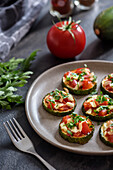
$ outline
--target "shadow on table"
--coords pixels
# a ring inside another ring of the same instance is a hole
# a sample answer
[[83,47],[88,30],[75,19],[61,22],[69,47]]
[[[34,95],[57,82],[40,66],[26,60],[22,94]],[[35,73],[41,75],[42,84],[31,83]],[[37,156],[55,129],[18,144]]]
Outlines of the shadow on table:
[[[104,42],[98,39],[89,44],[83,52],[78,58],[80,60],[96,59],[100,59],[104,58],[105,57],[107,52],[109,52],[112,48],[113,50],[113,42]],[[98,58],[101,56],[102,58]]]

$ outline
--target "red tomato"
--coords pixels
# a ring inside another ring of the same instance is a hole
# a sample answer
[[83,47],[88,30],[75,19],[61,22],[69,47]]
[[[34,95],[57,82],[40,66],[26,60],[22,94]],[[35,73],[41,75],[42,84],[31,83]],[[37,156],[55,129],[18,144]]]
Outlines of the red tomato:
[[81,134],[81,132],[75,132],[77,133],[73,133],[74,138],[75,137],[79,137]]
[[70,101],[68,100],[70,99],[67,98],[63,99],[64,104],[65,103]]
[[108,84],[105,88],[109,91],[113,92],[113,87],[112,87],[109,85]]
[[108,138],[108,139],[112,144],[113,142],[113,135],[109,135]]
[[67,122],[70,117],[71,116],[67,115],[62,118],[62,123],[63,121],[66,125],[67,123]]
[[89,89],[93,87],[93,83],[91,82],[86,79],[83,81],[83,85],[82,89],[87,90],[85,89]]
[[100,104],[101,105],[108,105],[108,101],[105,101]]
[[92,107],[90,103],[88,102],[84,102],[84,107],[85,111],[86,111]]
[[51,102],[48,103],[48,108],[50,109],[54,108],[55,104]]
[[69,85],[74,88],[77,84],[77,81],[75,80],[71,81],[70,80]]
[[98,115],[100,116],[104,116],[107,115],[107,111],[108,110],[104,109],[100,111],[99,111]]
[[70,76],[71,72],[69,71],[65,73],[64,75],[65,79],[67,76]]
[[81,70],[85,68],[79,68],[75,70],[75,73],[80,74],[84,71]]
[[82,125],[82,133],[86,135],[89,133],[90,133],[91,130],[90,129],[87,123],[85,122],[83,122]]
[[[72,22],[69,26],[69,21],[66,22],[66,23],[63,21],[61,21],[52,26],[47,35],[47,45],[52,54],[60,58],[68,59],[66,58],[74,58],[74,57],[82,52],[85,46],[86,42],[86,38],[85,33],[82,27],[74,22]],[[72,34],[69,32],[70,30],[72,33]],[[62,28],[66,27],[65,28],[65,29]],[[60,29],[57,28],[59,27]],[[72,37],[74,36],[74,38]],[[63,26],[64,25],[66,26]],[[73,36],[72,35],[73,33]]]

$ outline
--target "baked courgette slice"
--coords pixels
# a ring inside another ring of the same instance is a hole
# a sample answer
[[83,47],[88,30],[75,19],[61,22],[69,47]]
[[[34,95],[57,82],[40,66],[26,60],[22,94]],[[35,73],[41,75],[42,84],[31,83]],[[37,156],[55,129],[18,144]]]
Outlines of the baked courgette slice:
[[96,76],[95,76],[94,72],[90,72],[90,69],[85,67],[86,68],[80,68],[70,71],[66,72],[63,76],[62,82],[62,86],[68,88],[71,94],[72,93],[78,95],[86,95],[92,93],[94,90],[95,92],[95,90],[97,86]]
[[77,104],[76,100],[75,99],[69,92],[66,88],[65,91],[56,89],[55,90],[49,93],[44,97],[42,102],[43,106],[45,109],[47,111],[52,114],[56,116],[64,116],[68,114],[71,114],[74,110]]
[[109,120],[103,123],[100,128],[99,131],[99,135],[102,142],[107,145],[113,147],[113,119]]
[[87,116],[78,115],[75,113],[73,113],[69,115],[63,117],[59,125],[59,133],[61,136],[63,138],[68,141],[72,143],[84,144],[88,142],[91,138],[93,135],[94,130],[94,126],[89,118],[85,117]]
[[89,116],[90,119],[96,121],[105,121],[109,119],[113,118],[113,99],[111,98],[107,95],[93,95],[92,97],[88,97],[84,102],[82,106],[82,110],[85,115],[88,116]]
[[104,94],[108,94],[109,96],[113,98],[113,73],[110,74],[103,79],[101,83],[101,89]]

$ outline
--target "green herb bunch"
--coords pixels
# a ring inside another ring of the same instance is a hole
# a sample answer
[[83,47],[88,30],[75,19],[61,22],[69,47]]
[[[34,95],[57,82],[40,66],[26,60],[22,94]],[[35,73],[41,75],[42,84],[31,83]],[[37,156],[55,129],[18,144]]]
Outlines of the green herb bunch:
[[19,104],[24,102],[23,97],[17,94],[18,88],[19,87],[23,87],[27,82],[26,78],[27,79],[31,77],[29,76],[34,73],[33,72],[28,70],[31,65],[31,61],[34,60],[38,50],[37,50],[33,52],[32,52],[30,56],[29,57],[25,59],[21,58],[15,59],[16,58],[11,58],[9,61],[5,62],[0,62],[0,107],[4,109],[11,109],[11,104],[14,103]]

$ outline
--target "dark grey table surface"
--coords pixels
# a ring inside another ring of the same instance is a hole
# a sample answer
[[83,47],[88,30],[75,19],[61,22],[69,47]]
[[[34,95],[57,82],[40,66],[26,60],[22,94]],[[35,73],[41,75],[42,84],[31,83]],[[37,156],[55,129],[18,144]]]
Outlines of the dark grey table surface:
[[[7,134],[3,125],[3,122],[8,120],[13,117],[15,117],[21,125],[33,142],[35,146],[37,152],[46,160],[58,170],[82,170],[86,169],[89,170],[93,170],[97,169],[102,170],[113,169],[113,156],[111,155],[98,156],[90,155],[82,155],[65,151],[53,146],[45,141],[37,135],[30,125],[27,119],[25,111],[25,105],[14,106],[11,110],[6,111],[2,110],[0,112],[0,170],[35,170],[39,169],[42,170],[46,169],[44,165],[36,158],[32,155],[20,152],[19,150],[15,148]],[[86,34],[86,39],[87,41],[86,46],[83,52],[75,58],[70,60],[65,60],[59,59],[52,55],[49,51],[46,44],[46,36],[48,31],[52,25],[52,18],[47,10],[48,6],[45,7],[47,12],[44,18],[41,17],[45,12],[44,8],[41,15],[40,14],[41,20],[34,23],[29,33],[23,39],[10,53],[9,57],[25,57],[29,55],[33,50],[38,49],[42,49],[38,53],[35,62],[33,62],[31,69],[34,73],[32,77],[29,80],[27,85],[19,90],[19,93],[25,98],[28,90],[34,80],[42,73],[48,69],[59,64],[71,61],[90,59],[100,60],[104,60],[113,61],[113,44],[106,44],[99,40],[95,35],[93,31],[93,24],[94,20],[99,13],[106,8],[113,5],[113,0],[106,1],[108,0],[99,0],[98,4],[92,9],[88,11],[80,11],[75,8],[73,15],[73,19],[76,20],[81,19],[81,25],[84,29]]]

